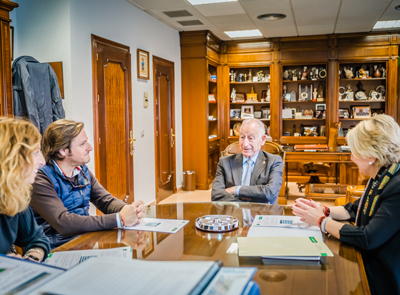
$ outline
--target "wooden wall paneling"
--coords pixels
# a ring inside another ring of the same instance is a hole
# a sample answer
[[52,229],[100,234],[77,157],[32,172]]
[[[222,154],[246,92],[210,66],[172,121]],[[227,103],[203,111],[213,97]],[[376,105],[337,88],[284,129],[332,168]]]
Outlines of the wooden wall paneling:
[[228,64],[231,66],[249,66],[249,64],[256,65],[266,65],[266,64],[271,62],[272,58],[272,56],[271,52],[246,53],[229,53],[228,51],[227,58]]
[[207,69],[207,60],[204,58],[200,59],[182,59],[182,110],[183,168],[184,171],[196,171],[196,187],[202,189],[208,189],[207,183],[208,183],[207,157],[208,153],[208,113],[206,97],[208,93],[206,93],[208,72]]
[[270,116],[270,134],[274,142],[279,142],[279,138],[281,137],[282,132],[282,128],[281,124],[282,120],[281,118],[282,112],[281,113],[282,105],[282,86],[281,88],[282,82],[282,64],[275,62],[270,66],[270,73],[271,77],[270,82],[271,91]]
[[311,61],[314,62],[326,62],[329,56],[329,50],[327,49],[310,50],[310,49],[306,50],[304,49],[301,49],[297,50],[289,50],[281,51],[281,61],[284,62],[289,63],[299,61],[303,61],[303,63],[306,63]]
[[329,142],[329,129],[333,123],[338,122],[339,96],[339,64],[337,60],[331,60],[328,64],[327,74],[329,78],[329,83],[326,90],[327,102],[326,101],[328,111],[327,116],[326,136],[327,136]]
[[7,0],[0,0],[0,91],[1,95],[0,104],[0,116],[4,116],[13,117],[13,104],[12,83],[11,60],[11,54],[10,31],[10,24],[11,20],[9,17],[9,12],[18,7],[18,4]]
[[398,76],[398,69],[397,71],[398,63],[398,58],[394,59],[390,59],[387,63],[387,78],[386,82],[387,96],[387,100],[386,104],[387,110],[387,114],[391,116],[397,121],[398,121],[398,115],[396,111],[398,107]]
[[221,140],[221,151],[224,150],[227,145],[227,138],[229,135],[229,126],[227,126],[228,122],[229,114],[228,108],[230,96],[229,89],[229,69],[228,65],[218,66],[218,74],[217,78],[218,86],[218,96],[219,118],[219,126],[220,130],[219,133]]

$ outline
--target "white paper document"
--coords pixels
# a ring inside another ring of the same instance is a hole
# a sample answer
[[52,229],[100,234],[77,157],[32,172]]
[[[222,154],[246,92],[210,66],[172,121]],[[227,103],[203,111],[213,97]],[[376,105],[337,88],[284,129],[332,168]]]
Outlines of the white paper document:
[[120,247],[118,248],[105,249],[85,250],[63,251],[51,253],[49,255],[45,262],[46,264],[63,268],[68,269],[89,259],[95,257],[111,257],[119,259],[132,260],[132,247]]
[[133,226],[127,226],[122,228],[125,229],[132,230],[149,231],[169,233],[175,233],[177,232],[186,225],[189,221],[187,220],[165,219],[153,218],[144,218],[140,220],[140,223]]
[[320,230],[304,229],[289,228],[273,227],[256,227],[252,226],[249,230],[247,236],[248,237],[308,237],[313,236],[322,240],[323,240],[323,236]]
[[244,267],[222,267],[220,270],[210,283],[207,288],[203,291],[202,295],[241,295],[248,283],[252,278],[255,272],[256,272],[256,268]]
[[89,294],[104,295],[114,294],[125,295],[138,294],[155,295],[164,294],[185,295],[190,293],[190,292],[214,266],[218,269],[218,264],[212,261],[145,261],[134,259],[130,261],[125,260],[99,257],[87,260],[87,261],[72,268],[63,274],[47,284],[39,288],[34,294],[41,294],[45,293],[69,295],[85,295]]
[[274,215],[256,215],[253,222],[252,226],[257,227],[267,227],[265,226],[272,227],[270,226],[279,227],[283,227],[298,228],[302,229],[321,230],[316,226],[311,226],[307,223],[300,221],[300,217],[296,216]]
[[51,280],[60,274],[65,272],[65,270],[52,267],[20,259],[8,257],[0,255],[0,294],[29,294],[41,285]]

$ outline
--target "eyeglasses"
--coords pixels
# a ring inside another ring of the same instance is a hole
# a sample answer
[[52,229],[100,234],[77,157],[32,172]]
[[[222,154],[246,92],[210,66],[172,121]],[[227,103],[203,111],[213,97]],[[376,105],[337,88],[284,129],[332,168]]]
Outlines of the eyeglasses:
[[83,173],[81,169],[80,171],[80,175],[81,173],[85,180],[85,183],[81,185],[77,185],[72,182],[69,177],[66,176],[64,172],[63,171],[64,176],[69,182],[71,184],[72,188],[76,189],[80,189],[79,190],[86,186],[90,184],[89,180],[88,179],[84,173]]

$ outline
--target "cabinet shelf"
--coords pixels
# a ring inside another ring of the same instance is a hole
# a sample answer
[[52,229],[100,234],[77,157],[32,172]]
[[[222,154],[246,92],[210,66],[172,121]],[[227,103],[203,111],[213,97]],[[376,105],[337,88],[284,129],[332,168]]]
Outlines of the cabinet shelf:
[[320,119],[315,118],[311,119],[283,119],[283,121],[321,121],[326,119],[324,118],[325,119]]
[[268,105],[271,103],[269,102],[234,102],[236,103],[230,102],[231,105],[246,105],[244,104],[251,105]]
[[365,100],[359,101],[361,100],[351,101],[340,101],[339,99],[339,103],[358,103],[362,104],[369,103],[377,103],[386,102],[386,100]]
[[311,83],[318,82],[324,82],[327,80],[325,79],[319,79],[317,80],[299,80],[295,81],[291,80],[283,80],[283,83],[308,83],[313,82]]
[[339,118],[340,121],[348,121],[361,120],[370,119],[370,117],[366,117],[368,118]]
[[386,78],[363,78],[365,79],[359,78],[356,78],[352,79],[338,79],[341,81],[366,81],[381,80],[386,80]]
[[256,82],[230,82],[230,84],[270,84],[269,80],[268,82],[266,81],[258,81]]
[[326,103],[326,101],[321,102],[311,101],[297,101],[293,102],[282,102],[285,104],[297,104],[301,103],[299,104],[304,103],[318,103],[323,104],[321,103]]
[[[234,122],[239,121],[243,121],[246,119],[232,119],[231,117],[230,121],[236,121]],[[260,119],[258,120],[265,121],[270,121],[270,119]]]

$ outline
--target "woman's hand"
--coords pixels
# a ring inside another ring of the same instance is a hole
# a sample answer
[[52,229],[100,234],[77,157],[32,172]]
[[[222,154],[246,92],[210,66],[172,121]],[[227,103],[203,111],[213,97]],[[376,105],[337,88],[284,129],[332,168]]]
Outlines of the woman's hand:
[[311,225],[318,226],[318,222],[320,218],[320,217],[324,216],[323,209],[323,208],[320,204],[313,201],[300,198],[296,199],[295,204],[291,207],[293,211],[292,211],[294,215],[298,216],[302,219],[301,220]]

